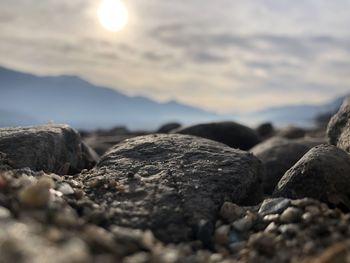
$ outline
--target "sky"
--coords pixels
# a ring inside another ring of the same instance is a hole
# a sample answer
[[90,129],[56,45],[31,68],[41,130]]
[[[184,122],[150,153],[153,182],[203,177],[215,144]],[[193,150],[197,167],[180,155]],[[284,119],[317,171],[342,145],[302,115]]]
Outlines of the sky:
[[106,30],[99,23],[96,15],[100,0],[0,0],[0,65],[14,69],[41,75],[75,74],[100,85],[107,85],[130,95],[144,95],[159,101],[174,100],[218,112],[228,112],[251,111],[267,107],[299,103],[321,103],[343,94],[350,92],[350,0],[173,0],[124,0],[129,12],[129,22],[122,31],[113,33]]

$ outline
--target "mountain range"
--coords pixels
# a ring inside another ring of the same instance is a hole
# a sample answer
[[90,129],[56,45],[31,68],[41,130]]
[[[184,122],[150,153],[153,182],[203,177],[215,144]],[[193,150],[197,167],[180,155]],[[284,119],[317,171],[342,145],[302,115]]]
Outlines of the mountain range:
[[38,124],[51,122],[60,123],[66,123],[78,129],[85,129],[108,128],[119,125],[124,125],[131,129],[153,129],[166,122],[175,121],[185,124],[208,121],[221,120],[234,120],[253,125],[266,121],[271,121],[278,125],[283,125],[291,123],[300,124],[308,124],[319,113],[336,110],[340,105],[342,97],[323,105],[293,105],[264,109],[260,111],[245,113],[219,114],[173,101],[160,103],[143,96],[128,96],[117,90],[107,87],[95,85],[79,77],[66,75],[58,76],[38,76],[0,67],[0,127]]

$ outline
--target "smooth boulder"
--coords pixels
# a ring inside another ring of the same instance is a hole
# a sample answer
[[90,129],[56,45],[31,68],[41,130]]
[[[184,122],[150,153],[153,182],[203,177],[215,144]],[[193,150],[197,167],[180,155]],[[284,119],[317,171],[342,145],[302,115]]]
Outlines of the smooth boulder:
[[113,211],[112,223],[121,226],[142,229],[151,229],[160,240],[168,243],[194,239],[209,238],[221,206],[227,200],[238,204],[247,205],[257,204],[262,198],[261,179],[263,175],[263,168],[261,162],[251,154],[210,140],[192,136],[176,134],[159,134],[138,137],[127,140],[117,145],[102,158],[93,170],[82,176],[89,197],[97,203],[105,205]]
[[265,166],[266,170],[265,177],[263,181],[264,191],[265,194],[271,194],[279,181],[287,170],[291,168],[311,147],[307,145],[291,140],[286,139],[278,137],[274,137],[257,145],[250,150],[253,154],[261,160]]
[[212,140],[223,143],[231,147],[236,148],[243,150],[247,150],[251,148],[260,142],[257,132],[250,128],[234,122],[215,122],[213,123],[209,123],[199,124],[183,128],[175,131],[176,133],[183,134],[192,135]]
[[174,130],[177,129],[179,129],[181,126],[182,125],[176,122],[169,122],[171,123],[167,123],[161,126],[157,131],[157,133],[169,133]]
[[350,155],[346,152],[332,145],[321,145],[313,148],[306,154],[290,169],[283,176],[275,189],[274,196],[279,197],[284,197],[294,199],[308,197],[316,199],[344,208],[350,209]]
[[330,143],[348,152],[350,152],[350,96],[344,100],[344,101],[341,107],[337,113],[332,117],[329,123],[327,128],[327,132],[329,140]]
[[66,125],[43,125],[39,126],[10,128],[4,128],[0,129],[0,151],[5,155],[8,162],[14,168],[23,168],[28,167],[33,170],[37,171],[42,170],[46,172],[51,172],[59,174],[75,174],[86,168],[92,168],[96,161],[96,156],[90,148],[82,143],[80,136],[75,130]]

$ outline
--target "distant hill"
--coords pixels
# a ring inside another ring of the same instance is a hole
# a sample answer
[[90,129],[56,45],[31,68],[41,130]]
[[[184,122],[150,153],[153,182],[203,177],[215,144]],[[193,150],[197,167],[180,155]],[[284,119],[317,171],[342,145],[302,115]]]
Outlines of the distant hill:
[[0,126],[26,125],[51,122],[62,123],[68,123],[74,127],[84,129],[107,128],[117,125],[125,125],[131,129],[144,128],[154,128],[167,121],[180,121],[184,123],[190,123],[196,121],[203,121],[216,118],[217,114],[179,103],[175,101],[171,101],[164,103],[159,103],[148,98],[140,96],[131,97],[111,88],[94,85],[76,76],[57,76],[41,77],[0,67]]
[[315,125],[315,119],[317,115],[324,113],[332,112],[336,112],[339,108],[343,101],[346,96],[342,96],[323,104],[302,104],[288,105],[277,107],[273,107],[260,110],[248,113],[243,113],[239,115],[238,119],[246,122],[247,123],[259,123],[267,121],[271,121],[277,125],[281,126],[285,126],[291,124],[309,127]]
[[218,114],[194,107],[172,101],[160,103],[143,96],[128,96],[115,89],[95,85],[78,77],[65,75],[61,76],[47,76],[43,77],[16,71],[0,67],[0,127],[36,124],[52,122],[59,123],[67,123],[76,128],[83,129],[109,128],[120,125],[124,125],[131,129],[153,129],[166,122],[175,121],[186,124],[219,120],[235,120],[253,126],[266,121],[270,121],[279,126],[294,124],[305,126],[313,126],[315,117],[320,113],[336,111],[339,107],[344,97],[338,98],[328,103],[320,105],[307,104],[299,105],[289,105],[264,109],[257,111],[245,113]]

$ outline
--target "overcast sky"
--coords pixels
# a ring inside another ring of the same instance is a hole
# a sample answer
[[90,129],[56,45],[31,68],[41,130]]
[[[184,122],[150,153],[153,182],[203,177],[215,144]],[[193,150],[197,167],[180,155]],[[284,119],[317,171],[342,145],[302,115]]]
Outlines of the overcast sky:
[[323,102],[350,91],[350,0],[137,0],[124,0],[130,12],[129,24],[120,32],[111,33],[103,29],[97,20],[96,11],[100,0],[0,0],[0,65],[38,74],[75,74],[97,83],[110,86],[128,94],[146,95],[157,100],[163,101],[171,99],[208,109],[223,112],[254,110],[268,106],[307,102]]

